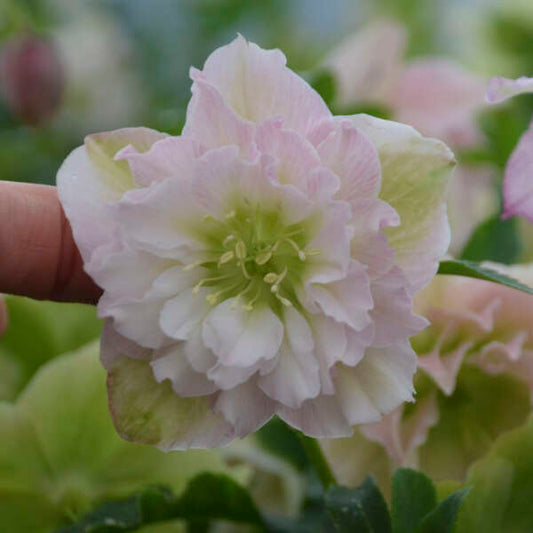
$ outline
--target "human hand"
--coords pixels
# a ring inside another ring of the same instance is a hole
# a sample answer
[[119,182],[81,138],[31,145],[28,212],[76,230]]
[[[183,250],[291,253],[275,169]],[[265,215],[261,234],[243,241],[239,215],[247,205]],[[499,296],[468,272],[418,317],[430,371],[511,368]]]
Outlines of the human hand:
[[[0,292],[26,296],[37,299],[89,303],[96,303],[100,295],[101,291],[83,270],[83,263],[72,236],[72,231],[61,207],[55,187],[39,185],[0,181]],[[7,319],[4,306],[0,306],[0,330],[5,327]]]

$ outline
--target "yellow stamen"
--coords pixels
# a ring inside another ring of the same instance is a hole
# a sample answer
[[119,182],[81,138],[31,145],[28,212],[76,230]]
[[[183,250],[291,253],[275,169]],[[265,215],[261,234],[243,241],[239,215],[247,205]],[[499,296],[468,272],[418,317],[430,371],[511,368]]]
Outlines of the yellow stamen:
[[267,263],[272,257],[272,255],[273,255],[271,250],[265,250],[261,252],[256,256],[255,261],[258,265],[263,265]]
[[229,251],[222,254],[217,264],[220,268],[220,266],[229,262],[235,257],[235,255],[234,251]]
[[235,253],[238,259],[242,260],[246,258],[246,252],[247,252],[245,243],[241,240],[236,243],[235,248]]

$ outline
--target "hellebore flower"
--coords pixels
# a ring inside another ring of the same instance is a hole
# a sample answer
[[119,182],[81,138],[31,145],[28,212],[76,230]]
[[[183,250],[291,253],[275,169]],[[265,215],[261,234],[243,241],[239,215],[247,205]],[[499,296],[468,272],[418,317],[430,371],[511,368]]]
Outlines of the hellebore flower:
[[308,435],[337,437],[351,434],[353,424],[375,421],[411,397],[416,358],[407,340],[427,324],[411,312],[412,296],[434,276],[438,259],[447,249],[449,233],[443,196],[453,164],[453,155],[443,143],[422,137],[410,127],[366,116],[333,117],[317,93],[285,66],[286,60],[279,50],[266,51],[240,37],[210,55],[201,71],[192,68],[192,95],[182,136],[172,137],[140,127],[91,136],[66,159],[58,174],[59,193],[89,274],[105,290],[97,308],[106,321],[102,338],[102,360],[107,369],[111,411],[119,433],[128,439],[154,444],[164,449],[220,446],[257,429],[275,414]]
[[[523,134],[508,161],[506,166],[503,184],[503,217],[522,216],[533,223],[533,120],[528,130]],[[515,80],[497,77],[490,80],[487,90],[486,98],[489,103],[500,103],[513,96],[526,93],[533,93],[533,78],[521,77]]]
[[[362,425],[353,438],[322,442],[325,450],[339,476],[339,481],[349,484],[356,484],[373,471],[383,485],[388,487],[393,470],[400,465],[419,468],[434,478],[463,480],[469,466],[486,452],[496,437],[522,424],[530,413],[533,397],[533,301],[529,295],[510,288],[480,280],[449,276],[438,276],[416,297],[415,309],[432,323],[411,341],[418,355],[418,371],[415,379],[417,399],[414,404],[401,406],[375,424]],[[533,284],[533,265],[507,266],[487,263],[490,267],[529,285]]]
[[2,48],[0,56],[0,88],[9,109],[24,122],[31,125],[40,125],[53,117],[61,104],[65,83],[62,63],[53,43],[47,39],[31,35],[22,35],[8,41]]

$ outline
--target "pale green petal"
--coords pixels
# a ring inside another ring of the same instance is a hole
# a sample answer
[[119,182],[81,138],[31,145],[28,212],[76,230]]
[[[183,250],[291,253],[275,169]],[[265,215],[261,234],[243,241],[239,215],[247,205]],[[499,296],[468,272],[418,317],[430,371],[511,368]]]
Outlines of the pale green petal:
[[118,358],[114,366],[109,370],[108,381],[108,388],[110,407],[117,431],[125,438],[134,442],[154,445],[163,450],[172,450],[190,448],[218,447],[228,443],[234,438],[234,430],[222,416],[213,412],[210,406],[212,399],[204,396],[200,397],[183,398],[175,394],[168,380],[159,383],[155,380],[149,362],[125,358]]
[[127,160],[114,160],[115,155],[124,147],[131,145],[139,152],[146,152],[157,141],[166,137],[168,135],[150,129],[141,127],[142,128],[126,128],[118,130],[90,135],[85,138],[85,146],[90,160],[96,167],[100,177],[105,183],[108,189],[109,196],[108,200],[117,200],[127,191],[135,187]]
[[401,226],[386,229],[390,244],[394,247],[397,255],[397,261],[409,278],[414,290],[418,290],[428,282],[436,272],[438,260],[447,250],[450,238],[445,206],[445,199],[448,182],[455,163],[453,154],[445,144],[435,139],[425,138],[409,126],[361,114],[343,118],[349,119],[353,125],[363,131],[377,147],[382,168],[382,186],[380,197],[391,205],[400,214]]

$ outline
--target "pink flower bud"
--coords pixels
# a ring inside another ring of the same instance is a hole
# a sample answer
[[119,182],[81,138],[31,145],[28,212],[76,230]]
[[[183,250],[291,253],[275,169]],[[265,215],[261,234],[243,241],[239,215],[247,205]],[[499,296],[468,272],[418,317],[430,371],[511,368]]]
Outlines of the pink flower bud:
[[4,44],[0,53],[0,90],[7,106],[19,119],[28,124],[38,125],[50,119],[58,109],[62,98],[64,86],[64,71],[58,54],[52,42],[47,39],[28,34],[18,36]]

